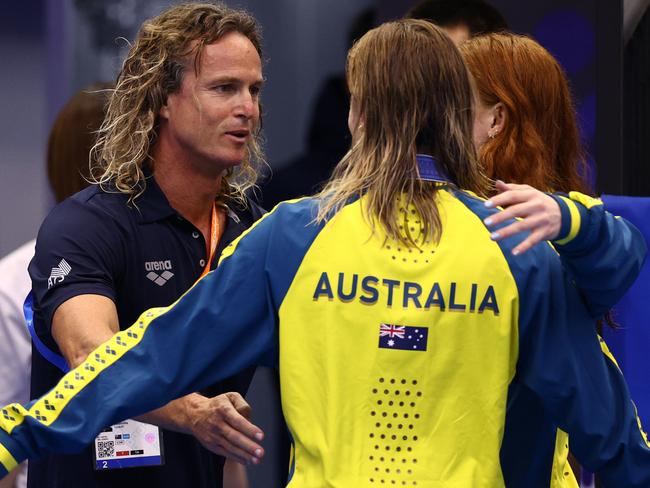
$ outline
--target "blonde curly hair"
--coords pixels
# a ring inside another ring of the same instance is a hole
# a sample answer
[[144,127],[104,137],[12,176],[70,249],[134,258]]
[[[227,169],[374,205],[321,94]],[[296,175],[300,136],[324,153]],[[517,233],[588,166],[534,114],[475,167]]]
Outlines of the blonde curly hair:
[[[193,56],[194,70],[199,66],[204,46],[214,42],[231,32],[241,33],[250,40],[261,57],[261,35],[259,26],[254,18],[244,11],[231,9],[220,3],[185,3],[171,7],[156,17],[144,22],[124,62],[108,104],[106,116],[98,132],[98,139],[91,151],[91,181],[104,187],[109,186],[129,196],[131,202],[143,192],[146,184],[143,166],[151,157],[149,152],[156,141],[159,111],[166,102],[167,96],[179,89],[189,56]],[[261,121],[248,144],[247,156],[238,167],[229,170],[222,180],[221,199],[234,199],[246,204],[245,191],[255,186],[258,165],[264,162],[261,146]]]

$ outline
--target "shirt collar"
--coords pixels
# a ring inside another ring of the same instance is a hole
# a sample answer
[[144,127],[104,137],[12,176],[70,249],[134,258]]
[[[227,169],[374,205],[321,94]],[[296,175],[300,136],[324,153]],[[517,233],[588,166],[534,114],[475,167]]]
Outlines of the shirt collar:
[[176,210],[172,208],[163,192],[160,188],[150,170],[145,170],[145,188],[142,194],[135,199],[131,204],[137,209],[139,223],[145,224],[165,219],[171,216],[180,216]]
[[[170,204],[162,190],[157,183],[151,171],[145,168],[143,171],[145,175],[145,190],[131,205],[135,207],[138,217],[138,223],[145,224],[155,222],[171,217],[175,217],[185,220]],[[227,221],[231,220],[236,224],[240,224],[240,212],[245,212],[246,208],[240,208],[235,202],[231,205],[226,205],[226,211]]]

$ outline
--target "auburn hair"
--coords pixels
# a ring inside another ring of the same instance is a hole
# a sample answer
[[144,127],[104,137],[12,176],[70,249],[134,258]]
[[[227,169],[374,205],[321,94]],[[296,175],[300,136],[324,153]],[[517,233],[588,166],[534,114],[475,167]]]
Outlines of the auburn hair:
[[423,240],[439,238],[441,227],[435,196],[439,186],[418,178],[416,154],[422,152],[434,156],[442,169],[457,186],[485,194],[489,182],[480,170],[471,136],[473,120],[473,94],[470,75],[455,45],[443,31],[429,22],[418,20],[401,20],[384,24],[368,32],[353,46],[348,55],[346,73],[352,101],[363,122],[355,129],[353,145],[337,166],[332,178],[321,193],[322,202],[317,219],[322,221],[353,198],[363,195],[366,215],[373,228],[376,221],[385,229],[389,238],[408,244],[419,244],[407,233],[405,237],[400,231],[399,199],[413,206],[422,219],[423,227],[420,235]]
[[106,106],[111,94],[113,85],[109,84],[95,84],[75,94],[64,106],[58,114],[49,133],[46,161],[48,178],[57,202],[60,202],[88,186],[90,177],[89,162],[90,151],[96,141],[97,131],[103,122],[106,110]]
[[529,185],[544,191],[563,191],[575,190],[591,194],[588,178],[588,168],[576,121],[576,115],[565,72],[552,55],[538,43],[527,37],[510,33],[499,33],[480,36],[468,40],[460,46],[460,50],[473,77],[479,101],[483,105],[490,106],[500,102],[505,108],[506,118],[503,130],[479,149],[479,157],[489,177],[505,181]]

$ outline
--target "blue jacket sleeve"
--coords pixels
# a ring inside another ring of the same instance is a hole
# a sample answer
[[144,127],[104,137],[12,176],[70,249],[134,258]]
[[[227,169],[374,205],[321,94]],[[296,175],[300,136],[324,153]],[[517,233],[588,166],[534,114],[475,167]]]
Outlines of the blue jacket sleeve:
[[599,318],[615,305],[637,278],[645,259],[647,251],[646,244],[642,234],[629,222],[606,211],[601,201],[576,192],[572,192],[567,195],[551,194],[560,207],[562,216],[562,226],[559,236],[553,243],[561,258],[563,265],[573,279],[587,305],[592,317]]
[[14,403],[0,410],[0,478],[23,460],[51,452],[75,452],[88,445],[101,429],[118,421],[149,411],[185,394],[196,391],[253,365],[277,366],[278,360],[278,310],[305,254],[322,226],[313,224],[314,204],[310,198],[292,204],[282,204],[259,221],[224,250],[219,267],[196,284],[172,306],[145,311],[134,325],[118,334],[95,350],[79,367],[66,374],[53,390],[25,407]]
[[[519,286],[520,300],[519,326],[520,330],[520,351],[517,369],[518,380],[534,392],[557,426],[570,434],[572,451],[583,465],[593,472],[598,472],[606,486],[650,487],[650,445],[637,417],[636,411],[623,377],[613,361],[603,353],[592,319],[583,304],[575,288],[563,271],[559,261],[550,248],[543,246],[528,258],[528,266],[513,270]],[[525,265],[525,261],[511,260],[511,266]]]

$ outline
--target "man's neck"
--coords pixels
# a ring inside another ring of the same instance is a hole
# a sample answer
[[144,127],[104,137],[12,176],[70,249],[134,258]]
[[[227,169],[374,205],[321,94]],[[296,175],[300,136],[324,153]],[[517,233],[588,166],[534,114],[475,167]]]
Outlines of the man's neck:
[[207,241],[210,232],[212,207],[219,194],[221,186],[221,176],[211,178],[180,162],[173,163],[163,158],[159,159],[154,158],[153,176],[172,207],[202,232]]

